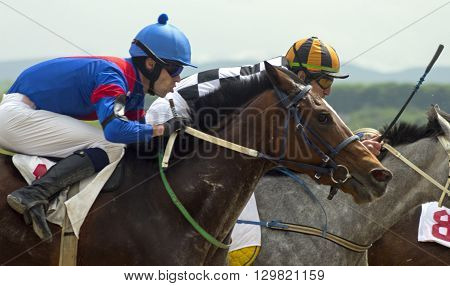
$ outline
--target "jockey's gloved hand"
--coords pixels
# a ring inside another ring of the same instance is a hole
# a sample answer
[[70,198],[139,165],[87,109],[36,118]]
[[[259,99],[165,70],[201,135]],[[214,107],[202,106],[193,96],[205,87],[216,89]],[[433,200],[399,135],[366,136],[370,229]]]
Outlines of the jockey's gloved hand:
[[181,131],[187,128],[185,127],[190,125],[190,121],[188,119],[180,117],[175,117],[171,119],[163,124],[164,128],[163,136],[169,136],[174,132]]

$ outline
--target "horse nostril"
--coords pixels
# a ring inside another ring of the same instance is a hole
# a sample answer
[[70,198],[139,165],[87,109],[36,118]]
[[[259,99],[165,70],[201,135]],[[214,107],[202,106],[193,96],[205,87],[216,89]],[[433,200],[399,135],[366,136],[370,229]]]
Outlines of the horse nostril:
[[389,182],[392,178],[392,174],[389,170],[385,169],[374,169],[370,172],[374,179],[379,182]]

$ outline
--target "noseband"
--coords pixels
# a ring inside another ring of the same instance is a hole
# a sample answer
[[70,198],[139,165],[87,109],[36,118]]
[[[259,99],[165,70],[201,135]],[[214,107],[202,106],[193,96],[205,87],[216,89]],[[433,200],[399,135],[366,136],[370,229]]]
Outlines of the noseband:
[[[278,158],[266,158],[281,164],[290,163],[295,165],[300,168],[314,170],[316,173],[314,177],[319,180],[322,175],[329,175],[333,183],[337,185],[341,185],[351,178],[351,174],[346,166],[336,163],[334,158],[349,144],[360,139],[358,135],[351,136],[345,139],[335,147],[333,147],[324,140],[312,129],[302,123],[302,116],[301,111],[299,108],[300,101],[304,99],[311,89],[311,85],[304,86],[299,93],[294,96],[291,100],[287,94],[279,89],[274,83],[273,87],[276,94],[283,107],[287,109],[288,115],[285,119],[284,124],[282,152],[281,151],[282,156]],[[318,165],[307,164],[285,159],[285,154],[287,147],[287,136],[290,117],[294,118],[296,130],[300,134],[307,144],[321,159],[322,163]],[[308,135],[309,134],[328,150],[325,154],[310,138]],[[335,175],[338,171],[343,171],[344,175],[343,178],[336,178]]]

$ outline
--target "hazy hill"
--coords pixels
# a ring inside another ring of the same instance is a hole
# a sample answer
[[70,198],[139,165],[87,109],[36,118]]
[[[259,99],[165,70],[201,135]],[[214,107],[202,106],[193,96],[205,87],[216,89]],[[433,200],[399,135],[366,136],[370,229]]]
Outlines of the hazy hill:
[[[350,74],[350,77],[344,82],[349,83],[367,83],[390,82],[417,82],[424,71],[425,67],[415,68],[405,70],[393,73],[382,73],[366,68],[352,65],[348,65],[342,68],[343,72]],[[21,71],[30,66],[45,59],[33,59],[31,60],[24,60],[16,61],[0,62],[0,81],[14,81]],[[228,67],[239,66],[247,64],[253,64],[257,62],[256,60],[224,61],[218,61],[202,63],[196,63],[199,65],[199,69],[190,68],[186,68],[182,75],[185,76],[201,71],[219,67]],[[450,83],[450,67],[435,67],[427,77],[426,82],[443,83]]]

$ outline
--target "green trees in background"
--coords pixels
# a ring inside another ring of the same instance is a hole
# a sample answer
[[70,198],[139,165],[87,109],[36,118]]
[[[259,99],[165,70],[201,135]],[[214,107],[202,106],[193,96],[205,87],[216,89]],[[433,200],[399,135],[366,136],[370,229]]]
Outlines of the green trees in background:
[[[353,129],[364,127],[380,128],[385,125],[390,123],[413,90],[414,84],[381,83],[379,84],[337,84],[333,86],[332,95],[326,99],[342,117],[347,124]],[[450,112],[450,85],[442,84],[427,84],[425,83],[416,94],[399,120],[414,123],[423,123],[427,122],[426,113],[431,104],[438,104],[445,112]]]

